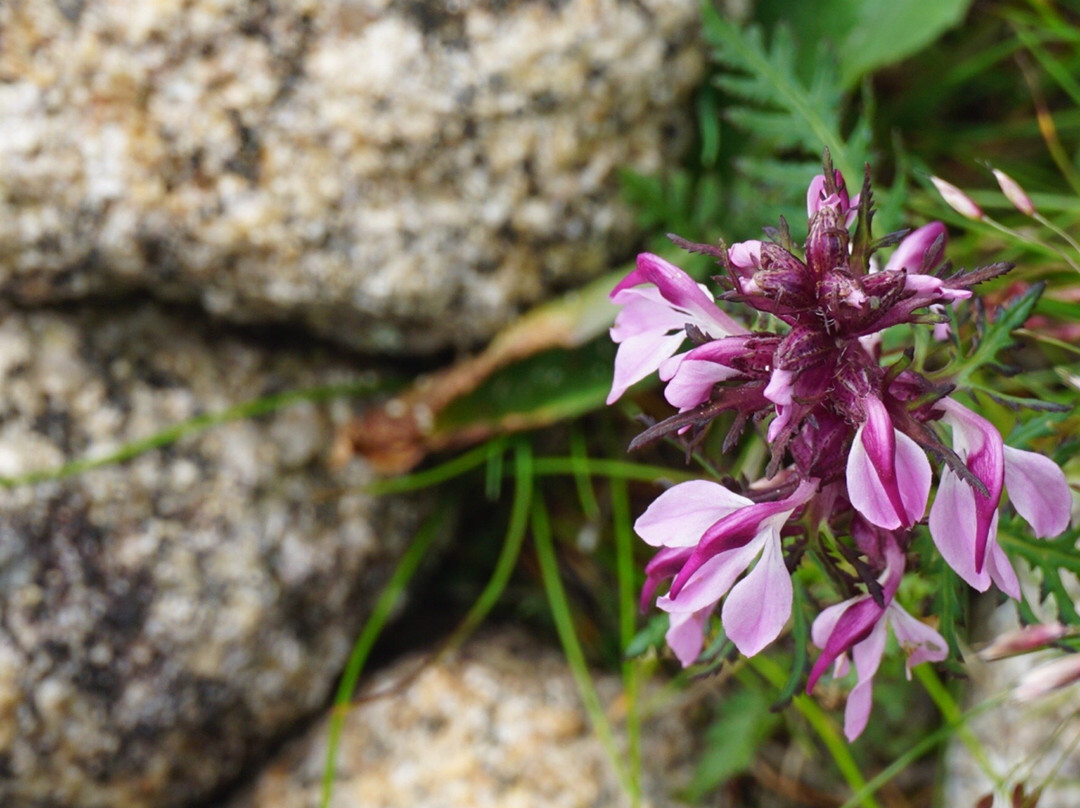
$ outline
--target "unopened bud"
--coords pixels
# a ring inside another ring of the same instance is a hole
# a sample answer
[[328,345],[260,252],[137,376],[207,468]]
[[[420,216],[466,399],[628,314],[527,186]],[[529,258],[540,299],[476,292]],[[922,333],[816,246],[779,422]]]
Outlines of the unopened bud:
[[931,180],[946,203],[962,216],[974,220],[981,220],[986,216],[981,208],[967,195],[958,188],[950,183],[935,176],[931,176]]
[[993,661],[1014,655],[1037,650],[1068,635],[1071,631],[1060,623],[1051,623],[1028,626],[1002,634],[978,652],[978,657],[984,661]]
[[1030,198],[1020,185],[1007,174],[995,168],[992,171],[1004,195],[1018,210],[1028,216],[1034,216],[1036,212],[1035,206]]
[[1070,654],[1039,667],[1024,676],[1015,690],[1013,696],[1020,701],[1026,701],[1035,699],[1080,680],[1080,654]]
[[842,222],[839,210],[824,204],[811,219],[809,225],[809,231],[805,245],[806,264],[815,279],[819,279],[827,272],[837,267],[846,267],[849,253],[849,234]]

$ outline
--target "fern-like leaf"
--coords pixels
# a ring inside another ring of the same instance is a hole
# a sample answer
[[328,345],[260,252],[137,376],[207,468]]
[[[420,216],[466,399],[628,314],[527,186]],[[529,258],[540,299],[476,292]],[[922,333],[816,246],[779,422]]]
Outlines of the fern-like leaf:
[[[867,154],[870,138],[870,124],[862,116],[845,138],[841,122],[845,94],[833,61],[824,54],[808,87],[798,78],[795,63],[796,46],[787,27],[777,26],[770,46],[766,47],[761,27],[753,24],[742,29],[723,17],[708,3],[704,13],[705,38],[714,48],[714,58],[729,71],[717,77],[716,82],[730,96],[742,102],[728,108],[724,114],[733,124],[753,135],[773,154],[795,152],[817,158],[824,145],[829,148],[836,166],[848,177],[858,177]],[[778,156],[743,163],[750,177],[767,181],[786,171]]]

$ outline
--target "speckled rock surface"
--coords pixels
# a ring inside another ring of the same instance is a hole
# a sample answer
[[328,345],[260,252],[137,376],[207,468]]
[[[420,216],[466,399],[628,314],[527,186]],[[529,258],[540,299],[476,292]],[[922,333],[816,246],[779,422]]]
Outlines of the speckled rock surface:
[[701,74],[697,0],[281,0],[227,4],[212,0],[4,0],[0,7],[0,295],[39,303],[138,286],[164,298],[196,300],[216,314],[242,321],[293,320],[349,345],[373,351],[420,352],[477,343],[546,291],[596,275],[632,246],[633,218],[618,201],[617,168],[655,171],[688,141],[687,95]]
[[[571,675],[561,654],[518,632],[502,631],[475,640],[450,659],[427,667],[401,690],[390,690],[415,669],[417,659],[406,659],[372,678],[364,693],[391,693],[359,704],[348,713],[342,734],[332,806],[354,808],[610,808],[628,805],[608,758],[590,728]],[[263,772],[258,781],[228,804],[227,808],[317,808],[325,759],[328,722],[323,720]],[[644,806],[681,806],[667,795],[685,783],[693,757],[689,732],[676,710],[647,722],[643,729]],[[600,676],[597,687],[609,705],[620,688],[617,680]],[[609,718],[619,710],[609,706]]]
[[[0,804],[7,808],[164,808],[189,803],[236,774],[249,755],[323,703],[375,595],[414,528],[416,503],[375,503],[359,490],[369,475],[358,463],[334,473],[323,462],[334,427],[349,415],[350,402],[339,400],[324,405],[304,404],[209,430],[119,466],[108,466],[64,480],[0,491]],[[70,457],[96,456],[190,417],[271,392],[358,378],[346,362],[317,351],[282,348],[271,354],[244,339],[202,328],[186,314],[145,306],[114,311],[7,313],[0,321],[0,475],[53,466]]]

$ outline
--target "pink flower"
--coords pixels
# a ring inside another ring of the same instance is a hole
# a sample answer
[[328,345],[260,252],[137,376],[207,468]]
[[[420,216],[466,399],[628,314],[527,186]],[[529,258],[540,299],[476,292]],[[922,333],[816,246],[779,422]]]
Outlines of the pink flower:
[[849,499],[853,507],[873,524],[886,529],[908,528],[920,520],[925,510],[931,484],[931,467],[924,452],[912,439],[895,428],[883,403],[873,395],[865,399],[866,420],[858,427],[848,458],[846,472]]
[[887,261],[883,271],[892,271],[905,270],[911,274],[927,274],[941,263],[946,239],[946,231],[943,223],[935,221],[917,229],[905,236]]
[[[612,339],[620,345],[616,355],[614,377],[607,403],[612,404],[633,384],[657,370],[664,361],[675,354],[686,339],[685,327],[689,324],[714,338],[745,333],[746,329],[738,324],[716,306],[711,296],[682,270],[656,255],[646,253],[638,256],[636,269],[620,282],[611,293],[612,302],[622,307],[610,332]],[[651,282],[652,287],[638,287]]]
[[872,706],[872,683],[885,649],[887,626],[891,626],[894,635],[907,656],[906,669],[909,680],[912,667],[926,661],[941,661],[948,655],[948,646],[940,634],[911,616],[893,600],[903,574],[903,555],[893,542],[889,553],[888,565],[880,580],[884,605],[880,605],[868,594],[859,595],[825,609],[814,622],[811,633],[813,643],[823,650],[809,676],[806,692],[810,693],[829,665],[835,663],[834,675],[838,677],[847,674],[849,653],[855,665],[857,683],[850,693],[845,710],[844,732],[849,741],[853,741],[866,727]]
[[843,219],[846,226],[850,226],[857,215],[860,198],[859,194],[850,200],[846,187],[845,181],[840,171],[834,171],[836,193],[830,194],[826,191],[825,174],[820,174],[815,176],[809,184],[807,194],[807,212],[808,218],[812,218],[822,207],[833,207]]
[[948,467],[944,468],[929,520],[931,534],[941,554],[957,574],[977,590],[984,591],[993,583],[1010,596],[1019,599],[1020,588],[1011,564],[996,540],[999,501],[1003,488],[1007,488],[1016,511],[1032,526],[1036,536],[1043,538],[1059,534],[1069,523],[1071,497],[1063,472],[1054,462],[1040,455],[1004,446],[1001,436],[990,423],[951,398],[943,398],[936,407],[944,413],[941,421],[951,427],[953,448],[969,470],[986,487],[986,495],[977,490]]
[[719,339],[694,348],[683,354],[674,356],[664,361],[659,368],[660,378],[668,382],[664,393],[668,402],[686,412],[711,398],[716,383],[738,378],[744,380],[764,375],[772,360],[778,338],[756,334],[744,334]]
[[[634,529],[646,543],[663,548],[646,570],[648,575],[644,596],[650,598],[662,576],[675,575],[669,592],[657,600],[657,606],[672,615],[667,641],[685,667],[700,654],[704,621],[726,596],[721,619],[728,637],[747,656],[755,655],[778,636],[791,613],[792,586],[783,557],[780,531],[793,512],[813,496],[817,484],[804,480],[792,494],[780,500],[758,503],[709,481],[691,481],[675,486],[661,494],[635,523]],[[749,569],[749,573],[736,584],[736,580]]]

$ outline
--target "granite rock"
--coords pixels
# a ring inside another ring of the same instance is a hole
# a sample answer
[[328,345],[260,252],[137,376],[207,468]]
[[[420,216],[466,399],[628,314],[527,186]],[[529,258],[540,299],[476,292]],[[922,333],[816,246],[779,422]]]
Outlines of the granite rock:
[[[335,428],[350,415],[351,402],[338,399],[322,404],[306,403],[195,433],[164,449],[68,478],[0,490],[0,800],[5,808],[168,808],[200,799],[240,771],[246,760],[324,702],[378,589],[412,533],[420,503],[375,501],[361,490],[370,473],[358,462],[335,472],[323,460]],[[10,312],[0,320],[0,475],[17,475],[75,458],[100,456],[191,417],[274,392],[362,378],[349,363],[322,350],[262,349],[247,339],[199,325],[188,313],[142,305],[109,311]]]
[[[364,689],[365,698],[347,713],[341,738],[332,805],[370,808],[604,808],[629,805],[609,758],[591,729],[564,656],[516,630],[504,629],[478,638],[450,657],[417,669],[423,658],[407,658],[374,676]],[[227,808],[318,808],[328,733],[327,718],[285,749],[252,784],[228,803]],[[669,710],[647,720],[643,728],[643,806],[682,806],[669,795],[687,782],[694,756],[691,738],[679,710]],[[620,682],[610,675],[600,675],[595,682],[611,717],[618,718]]]
[[653,173],[688,141],[687,95],[700,77],[703,59],[697,36],[699,0],[271,0],[238,4],[209,0],[6,0],[0,9],[0,294],[22,302],[47,302],[140,287],[163,299],[197,301],[216,315],[247,322],[291,320],[351,346],[374,352],[425,352],[478,343],[545,292],[592,277],[632,247],[633,217],[619,201],[617,170],[626,167]]

